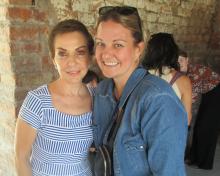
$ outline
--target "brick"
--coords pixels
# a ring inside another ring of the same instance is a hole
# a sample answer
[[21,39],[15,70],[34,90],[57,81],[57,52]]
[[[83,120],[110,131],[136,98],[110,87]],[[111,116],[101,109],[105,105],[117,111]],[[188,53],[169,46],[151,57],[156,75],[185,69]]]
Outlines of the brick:
[[95,23],[95,18],[93,14],[91,13],[79,13],[78,18],[79,16],[79,20],[83,22],[85,24],[89,24],[87,25],[91,24],[90,25]]
[[9,86],[10,86],[14,87],[15,85],[15,78],[14,74],[10,73],[12,74],[1,74],[1,84],[6,85],[4,86],[8,86],[8,88],[3,89],[4,93],[5,91],[10,89]]
[[0,20],[2,21],[6,20],[6,18],[7,8],[4,6],[0,6]]
[[11,62],[8,58],[4,58],[2,59],[1,57],[0,71],[3,73],[11,73],[13,71],[13,67]]
[[34,54],[28,54],[30,55],[19,56],[21,57],[16,56],[12,58],[13,60],[15,71],[16,74],[24,73],[35,72],[40,72],[42,71],[41,64],[41,59],[37,56]]
[[33,11],[33,18],[37,21],[43,22],[44,21],[48,21],[48,13],[44,11],[34,10]]
[[21,40],[32,41],[38,37],[39,35],[39,27],[35,26],[12,26],[10,29],[10,39],[13,40]]
[[[17,102],[23,102],[23,101],[25,98],[27,94],[28,90],[23,88],[22,89],[20,88],[16,88],[15,93],[15,98]],[[20,107],[19,105],[18,110]],[[16,111],[18,111],[17,109]]]
[[160,17],[158,14],[154,13],[149,13],[147,16],[147,21],[150,22],[157,22],[159,17]]
[[30,72],[28,73],[22,73],[17,75],[16,84],[16,86],[21,87],[29,87],[38,86],[43,84],[44,80],[42,76],[43,74],[40,72]]
[[9,56],[11,52],[11,49],[9,44],[5,42],[3,43],[1,43],[0,48],[0,53],[5,54],[3,55],[8,55]]
[[158,17],[158,22],[160,23],[169,24],[173,24],[174,22],[173,16],[167,15],[162,15]]
[[[15,111],[15,105],[13,103],[9,102],[7,102],[7,100],[2,101],[1,99],[0,104],[1,104],[0,111],[0,112],[4,112],[5,116],[4,118],[8,118],[12,120],[13,118],[14,120],[15,114],[16,116]],[[11,118],[9,118],[10,116]]]
[[[22,6],[27,5],[32,5],[32,1],[34,0],[8,0],[10,4],[17,5],[24,5]],[[35,0],[35,1],[36,1],[37,0]]]
[[26,21],[31,19],[32,17],[32,9],[28,8],[16,7],[11,7],[9,8],[8,9],[8,16],[13,20],[19,20]]

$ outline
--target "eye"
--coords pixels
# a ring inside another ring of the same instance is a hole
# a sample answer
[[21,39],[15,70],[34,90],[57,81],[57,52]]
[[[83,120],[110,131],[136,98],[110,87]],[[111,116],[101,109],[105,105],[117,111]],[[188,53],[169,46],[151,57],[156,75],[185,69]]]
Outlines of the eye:
[[57,57],[63,58],[68,56],[66,52],[62,51],[58,51],[57,55],[59,56]]
[[106,45],[102,42],[98,41],[96,43],[96,47],[104,47]]
[[114,46],[116,48],[121,48],[125,46],[119,43],[115,43]]
[[77,55],[79,55],[83,56],[87,54],[87,51],[85,50],[78,50],[77,53]]

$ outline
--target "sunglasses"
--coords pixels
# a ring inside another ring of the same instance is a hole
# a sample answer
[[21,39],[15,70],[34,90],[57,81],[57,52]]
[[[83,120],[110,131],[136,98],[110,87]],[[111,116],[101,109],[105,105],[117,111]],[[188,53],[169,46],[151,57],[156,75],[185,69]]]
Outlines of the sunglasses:
[[131,15],[135,13],[138,13],[137,8],[129,6],[105,6],[100,8],[99,9],[99,15],[103,15],[109,12],[113,12],[112,11],[119,13],[117,14],[126,15]]

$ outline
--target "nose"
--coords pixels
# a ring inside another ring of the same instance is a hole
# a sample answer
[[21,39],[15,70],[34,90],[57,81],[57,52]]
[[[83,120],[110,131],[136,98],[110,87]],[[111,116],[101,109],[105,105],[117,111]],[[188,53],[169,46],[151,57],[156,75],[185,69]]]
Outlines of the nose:
[[73,55],[69,55],[68,60],[68,65],[72,66],[70,65],[76,65],[77,64],[77,60],[75,56]]
[[113,49],[110,47],[105,47],[105,49],[103,49],[101,53],[101,57],[104,59],[111,59],[113,56]]

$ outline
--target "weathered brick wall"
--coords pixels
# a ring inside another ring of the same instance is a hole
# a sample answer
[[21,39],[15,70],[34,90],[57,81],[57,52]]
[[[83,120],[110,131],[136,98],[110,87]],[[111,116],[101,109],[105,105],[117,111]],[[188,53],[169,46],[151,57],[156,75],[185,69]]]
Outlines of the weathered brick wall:
[[100,6],[107,5],[129,5],[137,7],[143,20],[146,36],[153,33],[160,32],[168,32],[173,33],[179,45],[190,53],[190,56],[197,62],[205,62],[215,66],[220,65],[220,45],[219,41],[220,37],[220,2],[217,0],[163,0],[105,0],[31,0],[0,0],[0,84],[0,145],[0,176],[15,176],[13,161],[13,151],[14,129],[17,113],[27,91],[42,84],[46,83],[54,79],[55,75],[55,71],[48,53],[47,39],[50,28],[58,21],[62,19],[71,18],[78,19],[87,25],[91,32],[94,34],[94,27],[96,22],[97,10]]
[[2,3],[5,3],[1,1],[0,4],[0,44],[1,42],[0,49],[0,93],[1,91],[0,98],[0,175],[3,176],[6,171],[8,171],[10,176],[11,174],[12,176],[13,171],[7,170],[8,166],[13,165],[13,146],[14,134],[15,114],[14,95],[15,89],[14,91],[15,83],[15,76],[12,69],[13,65],[13,64],[10,59],[11,55],[10,45],[9,40],[10,42],[9,29],[8,23],[11,23],[10,22],[6,17],[7,11],[7,7]]
[[210,39],[208,43],[208,49],[206,55],[205,62],[206,60],[207,65],[209,65],[216,71],[220,74],[220,1],[216,1],[216,10],[214,15],[212,18],[212,23],[211,30]]
[[47,6],[45,9],[46,2],[45,4],[39,3],[37,7],[31,0],[2,0],[0,3],[0,23],[1,27],[0,38],[1,43],[0,48],[0,89],[1,93],[0,100],[0,170],[0,176],[11,176],[15,175],[14,164],[14,155],[13,151],[14,145],[13,143],[14,139],[15,122],[18,110],[28,90],[45,82],[53,80],[53,67],[48,57],[47,40],[48,29],[51,21],[53,24],[53,15],[49,19],[49,14],[47,11]]

